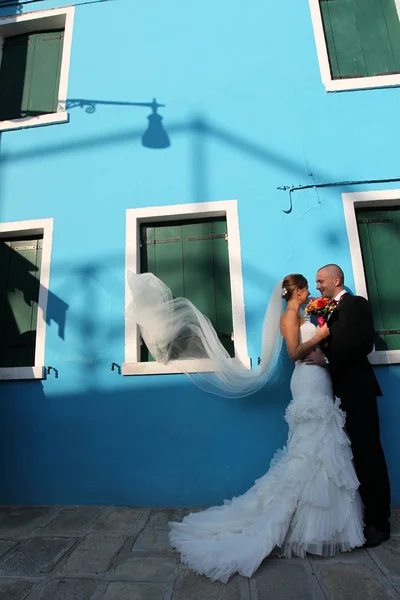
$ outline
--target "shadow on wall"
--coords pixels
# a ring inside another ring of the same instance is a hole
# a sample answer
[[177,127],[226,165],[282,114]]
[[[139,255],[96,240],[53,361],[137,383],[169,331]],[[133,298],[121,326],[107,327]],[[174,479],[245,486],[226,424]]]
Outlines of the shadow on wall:
[[[35,325],[37,318],[38,302],[41,295],[41,285],[39,279],[39,267],[22,255],[24,251],[16,251],[3,237],[0,242],[0,367],[29,366],[34,364],[36,332]],[[48,308],[46,316],[46,323],[50,325],[53,320],[57,324],[59,337],[65,339],[67,304],[50,291],[44,290],[48,295]]]
[[[3,154],[2,160],[3,164],[39,160],[44,157],[56,154],[63,156],[67,154],[78,152],[84,152],[93,147],[104,147],[131,143],[140,140],[146,145],[153,148],[168,148],[165,136],[171,136],[189,135],[192,145],[192,160],[193,202],[199,202],[208,200],[207,190],[208,172],[207,140],[217,140],[222,144],[260,162],[286,171],[298,181],[309,181],[310,174],[302,161],[295,161],[257,142],[247,139],[213,123],[204,117],[197,117],[188,121],[171,123],[166,123],[165,130],[161,122],[155,123],[150,121],[148,129],[144,134],[143,129],[130,129],[89,137],[80,137],[59,143],[37,146],[33,148]],[[77,98],[67,100],[67,105],[72,109],[80,107],[86,109],[87,114],[93,114],[99,105],[110,105],[114,109],[119,106],[152,106],[152,103],[143,103],[95,100],[91,99]],[[320,172],[312,175],[324,179],[324,173]],[[287,201],[286,195],[282,195],[282,203]],[[160,117],[154,113],[149,117]],[[149,143],[144,143],[145,138]]]
[[20,14],[24,11],[24,0],[1,0],[0,5],[0,16],[7,16],[11,15]]
[[[61,377],[73,367],[74,363],[82,372],[74,370],[73,374],[87,389],[99,388],[97,373],[107,364],[123,362],[124,342],[124,281],[123,274],[124,256],[100,256],[95,260],[72,266],[68,263],[52,265],[52,285],[58,292],[44,290],[48,295],[46,318],[47,325],[57,327],[56,337],[63,341],[50,348],[51,363],[58,371]],[[39,279],[39,269],[37,259],[29,260],[24,256],[24,248],[12,249],[4,237],[0,242],[0,334],[2,341],[0,352],[0,366],[19,366],[19,356],[24,355],[24,365],[32,366],[35,349],[35,333],[33,325],[36,321],[38,297],[42,295]],[[251,265],[248,269],[243,265],[249,280],[263,292],[274,285],[275,281],[255,265]],[[254,314],[248,309],[246,315],[247,323],[251,325],[251,336],[261,336],[262,314],[267,306],[262,306]],[[203,307],[204,312],[212,314],[214,298],[210,296],[210,311]],[[254,363],[259,353],[258,347]]]
[[[17,0],[13,1],[1,0],[0,5],[0,17],[4,17],[4,16],[21,14],[23,11],[23,5]],[[0,222],[1,220],[1,215],[2,193],[2,176],[1,153],[2,137],[3,135],[0,131]],[[9,4],[12,6],[2,6],[3,4],[7,5]],[[0,67],[1,69],[1,62]]]
[[[266,387],[253,396],[236,400],[229,400],[205,394],[181,377],[169,378],[163,390],[142,379],[134,389],[120,389],[101,392],[45,395],[42,382],[2,383],[4,393],[0,403],[0,480],[0,504],[72,505],[201,506],[222,503],[224,499],[241,494],[268,470],[270,461],[277,449],[282,447],[288,436],[283,412],[290,398],[288,381],[275,383]],[[388,453],[388,462],[395,504],[399,502],[400,478],[397,467],[400,450],[400,438],[396,434],[397,399],[389,394],[380,404],[383,443]]]
[[287,386],[278,382],[265,388],[253,396],[237,400],[230,400],[203,393],[181,375],[168,379],[163,389],[154,385],[153,381],[140,379],[135,387],[90,393],[45,394],[42,382],[4,383],[5,392],[0,403],[1,477],[0,504],[120,504],[172,506],[210,504],[243,492],[260,476],[264,474],[275,451],[284,444],[288,429],[283,418],[285,406],[289,399]]
[[[216,125],[204,118],[199,117],[185,122],[168,125],[168,132],[173,136],[188,135],[192,141],[192,163],[193,201],[207,201],[207,190],[208,168],[206,152],[208,140],[215,140],[257,161],[288,171],[293,177],[302,178],[308,175],[302,162],[294,161],[270,149]],[[95,284],[100,281],[105,269],[105,261],[100,264],[86,263],[69,271],[68,278],[61,265],[55,265],[52,278],[60,276],[68,282],[68,291],[71,287],[71,282],[75,281],[77,290],[85,295],[83,308],[78,315],[74,305],[73,316],[69,327],[75,330],[92,364],[105,357],[107,350],[102,350],[100,357],[98,347],[104,341],[96,336],[98,327],[95,307],[98,299],[96,295],[100,287]],[[66,154],[84,152],[93,147],[130,143],[141,138],[144,130],[124,131],[94,136],[90,138],[79,137],[71,140],[5,153],[0,158],[0,169],[9,164],[29,162],[58,154],[62,157]],[[63,340],[65,336],[67,303],[50,292],[47,316],[48,324],[53,320],[58,324],[59,330],[58,334]],[[152,103],[127,103],[115,101],[91,100],[82,98],[68,99],[70,109],[81,107],[86,109],[89,115],[96,111],[97,105],[110,105],[113,110],[120,105],[153,107],[153,115],[157,112]],[[107,341],[121,339],[123,334],[123,316],[121,310],[121,315],[113,318]],[[244,268],[254,282],[265,289],[266,283],[265,274],[252,265]],[[106,263],[123,264],[123,257],[106,260]],[[153,142],[157,139],[157,135],[153,135]],[[118,286],[122,298],[123,290]],[[252,316],[247,314],[248,323]],[[159,138],[160,145],[163,140]],[[64,357],[60,356],[61,362]]]

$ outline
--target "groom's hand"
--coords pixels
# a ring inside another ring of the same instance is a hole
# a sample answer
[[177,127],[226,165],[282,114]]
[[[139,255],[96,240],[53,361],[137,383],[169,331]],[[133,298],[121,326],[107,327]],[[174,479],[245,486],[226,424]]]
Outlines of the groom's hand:
[[319,349],[321,348],[316,348],[316,349],[310,352],[303,360],[304,363],[310,365],[325,366],[326,362],[324,353]]

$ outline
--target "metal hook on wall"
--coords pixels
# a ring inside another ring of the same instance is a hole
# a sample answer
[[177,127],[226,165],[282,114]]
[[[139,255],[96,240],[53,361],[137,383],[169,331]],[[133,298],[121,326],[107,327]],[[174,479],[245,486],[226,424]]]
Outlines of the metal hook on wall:
[[115,369],[120,376],[121,374],[121,366],[114,362],[112,362],[110,366],[111,367],[111,371],[115,371]]
[[277,189],[281,191],[289,191],[289,208],[288,210],[282,209],[282,210],[285,214],[289,214],[292,212],[293,206],[292,197],[292,193],[293,187],[291,186],[281,186],[277,188]]

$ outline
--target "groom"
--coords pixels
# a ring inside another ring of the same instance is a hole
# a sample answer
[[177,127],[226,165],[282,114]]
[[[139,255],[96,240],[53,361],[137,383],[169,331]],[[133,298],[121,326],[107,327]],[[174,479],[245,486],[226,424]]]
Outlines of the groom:
[[367,355],[373,350],[374,326],[370,306],[367,300],[362,297],[349,294],[344,290],[344,273],[338,265],[330,264],[319,269],[316,278],[317,288],[323,296],[337,301],[337,306],[328,319],[328,325],[331,333],[323,350],[325,357],[319,349],[311,353],[305,361],[309,364],[327,364],[331,375],[334,393],[341,401],[341,407],[346,413],[346,429],[351,442],[356,472],[360,483],[359,489],[364,505],[364,533],[366,540],[365,547],[375,547],[390,538],[390,487],[384,453],[380,441],[377,399],[382,393]]

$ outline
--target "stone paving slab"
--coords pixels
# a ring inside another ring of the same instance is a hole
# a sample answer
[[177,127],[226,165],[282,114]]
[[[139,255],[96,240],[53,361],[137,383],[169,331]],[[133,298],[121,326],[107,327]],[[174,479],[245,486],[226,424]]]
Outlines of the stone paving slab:
[[84,573],[91,574],[100,574],[107,571],[113,558],[124,544],[125,539],[123,535],[107,533],[108,534],[90,534],[83,539],[73,550],[66,559],[54,570],[63,574],[80,574]]
[[0,507],[0,519],[7,515],[11,510],[15,509],[15,507]]
[[383,577],[377,576],[377,572],[366,565],[358,564],[338,564],[332,565],[328,564],[322,565],[317,565],[317,572],[320,578],[322,585],[326,590],[329,598],[340,600],[392,600],[398,597],[396,590],[385,581]]
[[400,511],[394,511],[396,512],[392,512],[392,515],[390,520],[391,526],[391,537],[400,537]]
[[16,547],[1,560],[0,567],[0,576],[14,576],[33,577],[43,575],[51,570],[74,544],[77,540],[64,538],[44,538],[40,537],[21,541]]
[[72,534],[76,533],[81,534],[90,529],[96,519],[102,512],[100,508],[86,507],[71,507],[61,511],[59,515],[42,528],[40,533],[47,535]]
[[125,579],[138,582],[149,582],[173,584],[177,573],[178,562],[176,558],[168,557],[145,557],[137,558],[137,557],[126,555],[117,558],[114,562],[112,569],[108,571],[107,576],[109,578],[121,580]]
[[0,579],[0,598],[3,600],[24,600],[32,589],[37,585],[37,581],[22,580],[6,579]]
[[400,599],[400,509],[394,508],[392,519],[392,539],[378,548],[366,551],[361,549],[329,559],[310,557],[304,560],[276,559],[276,552],[266,559],[251,579],[236,575],[225,585],[195,574],[179,561],[179,555],[170,548],[168,537],[168,522],[172,520],[180,521],[185,515],[197,509],[158,509],[127,507],[14,507],[0,508],[0,600],[387,600]]
[[139,534],[139,535],[133,546],[132,551],[134,553],[140,552],[149,555],[165,554],[168,555],[176,555],[176,552],[169,546],[169,534],[168,530],[162,529],[146,529]]
[[181,522],[183,518],[187,515],[192,512],[198,512],[202,510],[201,508],[179,508],[175,509],[159,509],[153,510],[146,524],[146,529],[169,529],[168,523],[172,521],[176,521]]
[[266,559],[252,578],[250,582],[251,600],[324,600],[325,596],[308,561],[300,560],[294,560],[276,559],[270,560]]
[[48,582],[35,598],[38,600],[92,600],[94,594],[98,588],[99,584],[98,580],[82,579],[60,579],[58,580],[53,580]]
[[329,564],[356,563],[362,563],[367,564],[370,566],[374,566],[374,562],[367,550],[360,548],[358,548],[350,552],[344,552],[333,557],[328,559],[318,556],[310,555],[310,559],[312,563],[320,564],[325,564],[328,562]]
[[181,565],[175,585],[173,593],[173,600],[245,600],[249,599],[249,594],[248,579],[242,577],[238,575],[233,576],[226,585],[220,582],[212,582],[207,578],[196,574],[183,565]]
[[368,551],[372,559],[379,565],[391,582],[395,585],[400,586],[400,537],[392,538],[384,544],[376,548],[371,549]]
[[98,530],[104,531],[121,532],[129,532],[135,529],[136,524],[142,515],[144,509],[138,509],[127,507],[119,507],[112,509],[106,510],[102,516],[96,520],[94,527]]
[[0,557],[4,555],[6,553],[13,547],[17,544],[17,542],[10,540],[0,540]]
[[103,595],[103,600],[168,600],[171,596],[170,592],[164,586],[151,584],[127,583],[110,583],[104,596]]
[[39,507],[23,507],[9,511],[0,519],[0,538],[25,536],[26,537],[32,534],[35,530],[48,524],[49,521],[52,520],[59,510],[46,507],[45,508]]

